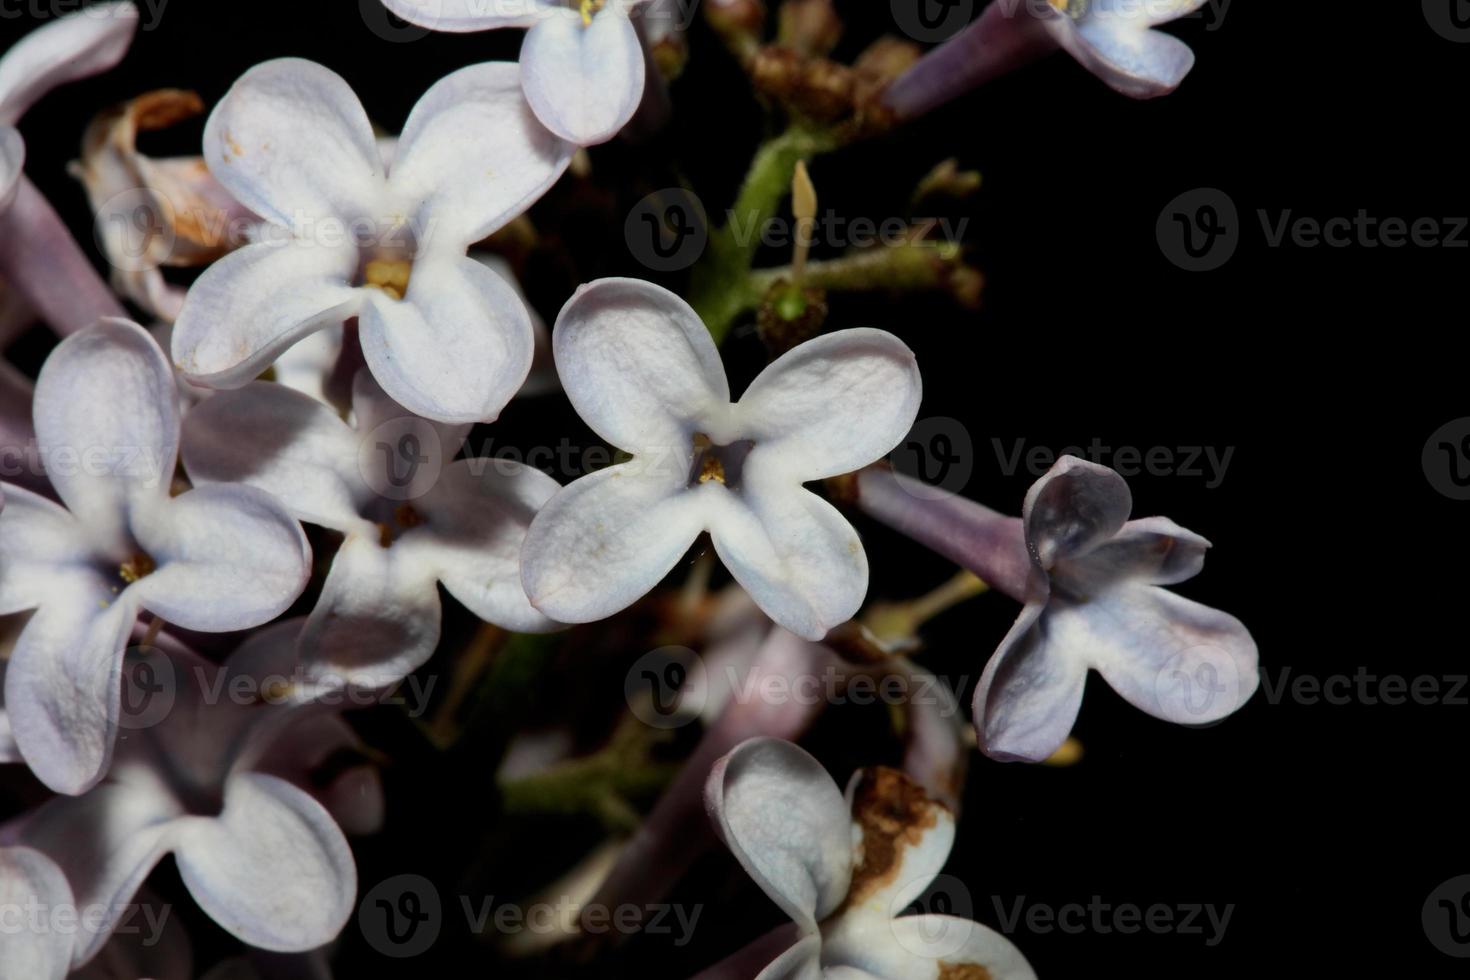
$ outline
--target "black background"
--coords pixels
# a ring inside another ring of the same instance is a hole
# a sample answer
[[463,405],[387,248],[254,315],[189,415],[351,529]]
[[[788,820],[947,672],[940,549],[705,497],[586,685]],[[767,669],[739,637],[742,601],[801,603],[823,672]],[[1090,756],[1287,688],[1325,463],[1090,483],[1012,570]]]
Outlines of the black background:
[[[1234,448],[1221,485],[1179,475],[1132,477],[1136,515],[1165,514],[1216,543],[1203,574],[1180,591],[1236,614],[1253,629],[1266,674],[1447,676],[1470,672],[1461,635],[1467,507],[1435,492],[1420,465],[1423,443],[1440,424],[1464,415],[1463,248],[1270,248],[1256,213],[1441,219],[1470,213],[1463,191],[1463,95],[1470,48],[1437,35],[1418,4],[1237,4],[1212,29],[1197,18],[1174,28],[1197,52],[1198,65],[1176,94],[1145,104],[1116,95],[1062,54],[991,85],[912,127],[820,159],[811,168],[824,205],[852,218],[902,216],[915,181],[947,155],[984,173],[967,237],[988,280],[981,312],[971,314],[938,297],[836,298],[830,323],[893,329],[918,351],[926,388],[923,416],[959,419],[971,440],[975,471],[964,493],[1014,513],[1033,476],[1004,473],[993,444]],[[975,762],[950,873],[968,885],[978,920],[999,925],[995,902],[1235,905],[1224,943],[1209,949],[1200,935],[1012,934],[1041,976],[1459,975],[1465,967],[1431,948],[1419,921],[1422,903],[1441,881],[1470,871],[1463,827],[1467,706],[1269,703],[1264,691],[1226,723],[1200,731],[1171,727],[1133,711],[1094,676],[1076,733],[1087,752],[1070,770]],[[30,173],[90,248],[85,200],[62,171],[93,112],[157,86],[196,88],[210,105],[253,63],[287,54],[317,59],[347,77],[377,122],[394,131],[429,84],[460,65],[517,54],[516,31],[388,43],[367,28],[356,0],[169,1],[156,30],[141,34],[122,68],[54,94],[25,119]],[[622,217],[644,193],[687,179],[712,211],[725,207],[765,124],[738,71],[703,23],[694,26],[690,68],[673,89],[678,124],[655,143],[594,148],[594,192],[566,181],[531,213],[558,231],[567,254],[534,263],[525,277],[535,305],[550,320],[577,282],[615,273],[647,277],[622,242]],[[389,826],[358,851],[362,889],[401,871],[429,873],[444,894],[495,818],[491,775],[463,754],[439,765],[389,767]],[[644,938],[589,973],[561,965],[544,976],[681,976],[780,919],[719,853],[703,863],[676,900],[709,903],[695,947],[677,950]],[[1225,190],[1241,212],[1241,248],[1222,270],[1188,274],[1164,259],[1154,229],[1162,208],[1179,194],[1202,186]],[[973,682],[1016,611],[1008,599],[990,595],[934,622],[923,659],[956,683]],[[398,964],[376,957],[352,926],[345,932],[338,975],[518,975],[451,927],[432,954]],[[873,596],[901,598],[943,581],[951,569],[870,522],[860,522],[874,566]],[[507,883],[568,865],[589,839],[586,826],[551,821],[508,833]],[[499,443],[590,436],[559,401],[516,403],[494,430]],[[828,716],[809,740],[839,778],[867,761],[851,720]],[[887,3],[844,3],[847,56],[894,25]],[[760,348],[747,331],[726,345],[736,378],[759,365]],[[201,121],[148,144],[158,152],[197,152]],[[203,959],[231,947],[203,916],[190,916]],[[38,333],[14,355],[35,361],[50,342]],[[569,669],[566,686],[619,681]],[[515,891],[492,880],[474,886],[497,896]],[[27,20],[2,20],[7,44]]]

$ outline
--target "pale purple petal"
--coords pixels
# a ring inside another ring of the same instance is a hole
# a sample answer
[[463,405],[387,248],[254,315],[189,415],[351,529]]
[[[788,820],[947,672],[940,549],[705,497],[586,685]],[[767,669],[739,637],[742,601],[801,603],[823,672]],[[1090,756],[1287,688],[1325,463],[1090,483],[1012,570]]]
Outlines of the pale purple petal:
[[494,420],[527,378],[534,352],[534,337],[528,313],[517,294],[496,275],[468,257],[444,254],[431,259],[422,257],[415,263],[407,292],[402,301],[371,289],[360,316],[360,339],[367,364],[377,382],[392,399],[413,413],[450,424]]
[[520,56],[522,82],[526,96],[540,121],[563,139],[584,147],[602,143],[614,137],[633,116],[643,96],[646,70],[643,52],[636,31],[617,2],[591,16],[591,23],[585,26],[578,11],[570,9],[551,10],[527,32]]
[[444,470],[432,491],[418,505],[428,523],[407,531],[395,546],[417,552],[425,563],[433,566],[446,589],[480,618],[509,630],[520,632],[545,632],[559,625],[531,605],[521,581],[520,558],[527,529],[540,508],[560,489],[555,480],[538,470],[509,460],[478,459],[457,461]]
[[805,931],[810,932],[842,903],[847,894],[853,868],[851,819],[840,790],[819,762],[794,744],[777,739],[755,738],[741,744],[712,767],[706,786],[706,803],[717,831],[752,879]]
[[63,980],[69,973],[74,936],[57,929],[26,929],[26,910],[35,907],[45,910],[70,907],[74,904],[71,890],[61,869],[44,854],[30,847],[2,847],[0,851],[0,909],[8,910],[11,918],[0,946],[0,976],[41,980]]
[[[138,325],[122,320],[104,320],[62,341],[45,362],[37,382],[34,409],[38,441],[49,457],[48,475],[67,508],[91,530],[101,548],[126,549],[125,525],[132,510],[166,494],[172,479],[178,449],[179,421],[176,386],[169,363],[151,336]],[[74,454],[70,465],[60,465],[58,453]]]
[[767,367],[742,395],[736,409],[742,427],[757,444],[753,452],[781,464],[796,482],[807,482],[851,472],[880,459],[903,439],[913,426],[921,399],[922,384],[914,353],[891,333],[872,329],[850,329],[827,334],[795,347]]
[[67,83],[104,72],[120,62],[131,42],[138,23],[138,11],[131,2],[95,4],[46,24],[23,37],[0,56],[0,126],[14,125],[30,106],[51,90]]
[[239,390],[220,393],[196,406],[184,419],[182,445],[183,465],[196,486],[218,483],[244,483],[274,494],[298,519],[347,533],[361,525],[359,506],[363,493],[358,436],[334,411],[304,394],[267,382],[254,382]]
[[705,527],[705,510],[697,494],[687,492],[682,480],[671,481],[666,474],[644,472],[636,461],[609,467],[564,486],[538,513],[527,533],[521,559],[523,584],[532,604],[551,619],[568,623],[594,622],[622,610],[647,593],[673,569]]
[[362,291],[350,285],[358,260],[355,246],[286,240],[248,245],[216,261],[192,286],[173,329],[172,356],[180,371],[195,383],[220,388],[240,387],[259,376],[278,355],[309,334],[355,315],[363,300]]
[[582,286],[562,310],[553,329],[553,350],[562,385],[580,417],[603,439],[620,448],[635,453],[690,454],[693,433],[728,426],[729,389],[721,358],[703,323],[683,299],[657,285],[633,279],[604,279]]
[[342,229],[342,223],[375,216],[385,184],[385,171],[368,117],[348,84],[338,75],[315,62],[284,57],[257,65],[240,77],[212,112],[204,132],[204,155],[212,174],[232,195],[252,211],[306,239]]
[[0,616],[38,607],[52,597],[67,601],[68,593],[75,592],[78,573],[85,575],[95,556],[85,527],[60,505],[26,489],[8,484],[0,484],[4,494],[4,507],[0,514]]
[[239,485],[209,485],[158,502],[138,516],[134,529],[140,544],[157,564],[157,570],[136,583],[137,601],[167,621],[189,629],[214,632],[237,630],[261,625],[285,611],[302,592],[310,575],[311,553],[301,527],[276,498],[257,488]]
[[1032,554],[1044,570],[1049,570],[1059,560],[1077,558],[1114,537],[1124,526],[1132,506],[1131,494],[1124,479],[1109,468],[1071,456],[1064,456],[1028,490],[1023,509],[1026,540]]
[[420,204],[415,222],[420,254],[446,251],[462,254],[469,245],[485,238],[523,212],[560,178],[576,148],[553,135],[537,121],[520,88],[521,67],[511,61],[473,65],[452,73],[431,87],[416,105],[404,127],[390,172],[391,191]]
[[1044,596],[1026,606],[986,666],[974,696],[973,711],[981,751],[1000,761],[1043,761],[1055,752],[1069,735],[1082,703],[1088,666],[1080,650],[1066,644],[1067,637],[1053,636]]
[[324,808],[304,792],[281,779],[255,772],[234,776],[226,786],[224,808],[216,819],[190,822],[180,830],[176,856],[182,879],[199,906],[226,930],[250,945],[279,952],[300,952],[320,946],[335,938],[349,918],[356,900],[356,868],[347,842]]
[[383,0],[386,8],[405,21],[437,31],[461,33],[499,28],[531,26],[554,0],[448,0]]
[[[935,914],[898,917],[884,926],[875,922],[853,924],[860,928],[848,931],[839,928],[823,947],[824,961],[830,964],[826,976],[836,978],[838,963],[879,980],[935,980],[976,975],[992,980],[1036,980],[1036,974],[1009,939],[980,924],[960,918]],[[980,967],[981,973],[967,972],[964,967]]]

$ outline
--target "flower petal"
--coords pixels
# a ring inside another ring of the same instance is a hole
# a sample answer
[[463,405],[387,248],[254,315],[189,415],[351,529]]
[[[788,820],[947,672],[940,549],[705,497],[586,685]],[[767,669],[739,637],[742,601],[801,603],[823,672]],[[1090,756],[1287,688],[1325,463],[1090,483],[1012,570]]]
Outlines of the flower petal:
[[107,593],[93,584],[90,588],[74,588],[64,601],[48,601],[32,615],[13,650],[5,677],[5,703],[14,738],[28,765],[41,781],[58,793],[79,794],[94,786],[107,771],[119,723],[123,653],[136,617],[136,606],[128,590],[109,605]]
[[[37,382],[33,409],[39,446],[48,454],[48,475],[67,508],[92,531],[103,547],[126,548],[125,522],[131,509],[166,494],[173,476],[178,449],[179,425],[177,390],[169,363],[150,334],[128,320],[103,320],[61,341],[44,364]],[[69,465],[61,463],[65,452]]]
[[848,893],[853,864],[851,818],[839,788],[818,761],[794,744],[777,739],[755,738],[744,742],[714,764],[706,785],[706,803],[716,829],[739,862],[765,893],[808,933],[838,907]]
[[49,910],[75,907],[72,892],[61,869],[40,851],[27,847],[2,847],[0,851],[0,909],[11,910],[11,919],[5,930],[6,940],[0,947],[0,975],[37,980],[64,980],[70,971],[73,936],[58,929],[26,929],[24,923],[25,910],[35,908]]
[[576,148],[553,135],[537,120],[521,90],[519,66],[512,61],[473,65],[450,74],[430,88],[418,102],[402,130],[389,184],[395,193],[421,204],[416,228],[421,252],[445,250],[462,254],[470,244],[482,240],[525,211],[561,177]]
[[134,529],[141,547],[157,562],[157,570],[135,584],[136,600],[165,620],[188,629],[212,632],[238,630],[260,625],[283,613],[303,591],[310,575],[311,553],[301,527],[274,496],[253,487],[238,485],[209,485],[163,500],[139,514]]
[[0,123],[0,214],[8,211],[14,202],[24,170],[25,154],[25,143],[20,133],[12,127]]
[[856,613],[866,595],[869,571],[866,555],[855,529],[831,504],[799,486],[781,484],[781,476],[759,473],[753,453],[746,463],[743,492],[735,493],[718,486],[703,485],[698,492],[708,497],[711,535],[716,551],[738,582],[773,621],[806,639],[817,641]]
[[728,383],[718,351],[698,316],[680,297],[660,287],[635,279],[603,279],[581,287],[561,311],[553,330],[553,348],[557,368],[567,395],[581,418],[602,438],[616,447],[636,453],[691,453],[693,433],[724,425],[729,403]]
[[1080,560],[1068,563],[1064,572],[1055,569],[1053,575],[1076,581],[1083,586],[1083,594],[1090,594],[1119,582],[1137,580],[1156,585],[1176,584],[1194,577],[1203,567],[1206,552],[1211,546],[1209,541],[1162,516],[1130,521],[1111,539],[1100,545]]
[[254,382],[239,390],[220,393],[194,407],[184,419],[182,453],[185,469],[196,486],[221,483],[244,483],[275,495],[297,519],[346,532],[360,526],[358,503],[364,489],[358,467],[358,437],[332,409],[299,392],[269,382]]
[[855,772],[845,794],[856,833],[858,855],[843,915],[872,914],[885,921],[899,914],[928,889],[947,861],[955,836],[954,814],[903,773],[882,766]]
[[[824,946],[824,959],[835,966],[838,962],[880,980],[944,980],[949,977],[983,977],[987,980],[1036,980],[1036,975],[1024,957],[1008,939],[983,925],[961,918],[939,915],[915,915],[893,919],[887,928],[866,928],[860,934],[838,931]],[[827,977],[840,975],[830,966]],[[979,967],[978,973],[965,967]]]
[[550,11],[527,32],[520,55],[521,77],[527,99],[542,123],[559,137],[583,147],[605,142],[617,134],[636,112],[643,96],[646,70],[643,52],[635,29],[617,2],[591,16],[591,23],[585,26],[578,11],[567,8]]
[[357,531],[347,536],[334,559],[319,599],[303,629],[299,644],[302,666],[319,690],[335,690],[347,685],[365,690],[379,690],[401,679],[428,659],[439,641],[441,612],[434,570],[416,550],[382,546]]
[[545,0],[498,0],[493,5],[480,0],[383,0],[384,4],[393,14],[410,23],[437,31],[461,33],[508,27],[526,27],[534,23],[547,4]]
[[224,808],[217,819],[193,821],[182,832],[175,852],[181,877],[199,906],[226,930],[250,945],[281,952],[300,952],[320,946],[335,938],[350,916],[356,895],[356,869],[347,842],[324,808],[307,794],[277,777],[245,772],[230,779],[226,787]]
[[1032,553],[1044,569],[1050,570],[1059,559],[1076,559],[1114,537],[1124,526],[1132,506],[1131,494],[1124,479],[1109,468],[1071,456],[1064,456],[1033,484],[1026,495],[1023,511],[1026,541]]
[[526,379],[534,353],[534,336],[524,303],[503,280],[468,257],[446,255],[416,262],[407,293],[401,301],[371,289],[360,315],[360,338],[367,365],[384,391],[404,408],[427,418],[450,423],[493,421]]
[[826,975],[822,968],[821,961],[822,940],[820,936],[812,935],[803,938],[784,952],[768,965],[756,976],[756,980],[824,980]]
[[67,593],[75,588],[75,578],[78,567],[87,565],[95,558],[85,528],[64,508],[48,499],[18,486],[0,483],[4,496],[4,506],[0,513],[0,601],[0,616],[39,607],[48,597],[57,596],[65,601]]
[[239,78],[211,113],[204,132],[204,156],[212,174],[233,196],[255,213],[304,237],[307,230],[342,229],[341,223],[376,215],[385,188],[383,167],[370,121],[351,87],[337,74],[314,62],[291,57],[259,63]]
[[973,711],[979,745],[984,754],[1001,761],[1044,761],[1065,741],[1080,710],[1088,668],[1076,649],[1051,636],[1052,617],[1046,615],[1046,596],[1028,603],[986,666],[974,696]]
[[[371,437],[379,427],[408,419],[404,430],[427,436],[430,429],[438,441],[437,454],[421,464],[437,473],[447,461],[454,459],[474,426],[466,423],[447,424],[418,417],[387,395],[366,368],[360,368],[352,378],[351,403],[354,438],[360,442]],[[409,488],[404,488],[410,493],[418,487],[411,479]],[[371,450],[381,453],[381,447],[374,445]],[[421,447],[432,451],[432,446]],[[359,466],[359,478],[363,477]]]
[[460,460],[446,468],[430,494],[418,505],[429,523],[408,531],[395,546],[413,550],[435,569],[446,589],[480,618],[509,630],[520,632],[545,632],[559,625],[531,605],[521,581],[520,558],[526,531],[537,512],[560,488],[554,479],[538,470],[510,460]]
[[922,383],[913,352],[891,333],[872,329],[851,329],[820,336],[789,351],[761,372],[740,399],[737,409],[739,419],[756,443],[756,452],[779,460],[799,483],[849,473],[877,460],[902,441],[913,425],[921,401]]
[[1166,33],[1147,28],[1147,17],[1137,16],[1137,10],[1120,16],[1098,11],[1084,18],[1063,41],[1063,46],[1089,70],[1118,92],[1134,98],[1151,98],[1167,94],[1175,90],[1194,65],[1195,55],[1186,43]]
[[1119,694],[1147,714],[1173,723],[1195,725],[1217,721],[1239,709],[1254,693],[1259,682],[1257,646],[1245,626],[1233,616],[1154,586],[1133,586],[1113,590],[1105,597],[1058,613],[1067,622],[1067,642],[1085,652],[1090,662]]
[[528,530],[521,555],[522,582],[533,606],[552,619],[567,623],[595,622],[622,610],[650,591],[679,561],[705,526],[705,509],[699,497],[663,474],[643,472],[636,461],[603,469],[565,486],[542,507]]
[[129,2],[95,4],[50,22],[26,35],[0,56],[0,126],[13,126],[29,107],[51,90],[67,83],[104,72],[121,61],[133,38],[139,20],[137,8]]
[[82,918],[87,925],[74,936],[73,963],[85,963],[100,951],[126,914],[144,880],[173,843],[178,808],[155,786],[124,784],[109,781],[78,797],[55,797],[27,818],[21,829],[20,841],[47,854],[65,873],[79,908],[97,907],[101,919]]
[[289,240],[251,244],[217,260],[191,287],[173,330],[172,359],[191,382],[219,388],[240,387],[259,376],[279,354],[309,334],[354,315],[362,301],[362,292],[349,284],[357,263],[356,249]]

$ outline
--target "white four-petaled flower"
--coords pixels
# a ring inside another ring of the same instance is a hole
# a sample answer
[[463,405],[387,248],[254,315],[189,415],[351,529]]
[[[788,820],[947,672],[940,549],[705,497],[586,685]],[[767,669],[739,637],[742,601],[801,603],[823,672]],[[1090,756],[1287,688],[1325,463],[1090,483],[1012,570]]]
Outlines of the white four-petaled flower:
[[232,631],[258,626],[281,614],[302,591],[309,577],[310,553],[301,527],[271,495],[252,487],[220,484],[170,496],[180,436],[174,376],[162,351],[143,329],[127,321],[105,320],[62,341],[45,363],[35,388],[34,419],[41,454],[62,505],[18,487],[4,485],[5,504],[0,520],[0,615],[35,609],[17,642],[5,673],[4,702],[19,750],[39,778],[58,792],[79,793],[96,783],[106,771],[117,731],[123,651],[141,609],[171,624],[199,631]]
[[[31,934],[0,944],[0,976],[53,977],[61,954],[76,968],[92,960],[132,909],[133,896],[163,856],[172,852],[185,886],[205,913],[242,941],[262,949],[293,952],[313,949],[334,939],[352,912],[356,889],[356,866],[338,821],[350,825],[365,814],[371,822],[381,808],[381,789],[372,773],[366,782],[352,769],[319,787],[313,770],[332,752],[353,746],[353,734],[333,713],[283,704],[274,691],[294,672],[294,641],[302,623],[292,619],[257,632],[220,667],[171,642],[147,651],[150,689],[130,699],[129,731],[105,780],[79,797],[57,797],[3,829],[3,843],[21,846],[33,893],[65,894],[34,853],[48,857],[61,872],[75,908],[89,910],[68,948]],[[36,974],[12,969],[27,956],[48,959],[52,969]]]
[[216,261],[192,287],[173,330],[173,357],[190,381],[218,388],[239,388],[259,375],[280,353],[312,332],[357,316],[363,356],[377,381],[393,399],[421,416],[454,423],[493,420],[523,382],[532,364],[534,342],[531,321],[522,301],[502,279],[466,255],[467,249],[526,210],[562,174],[574,149],[537,123],[520,91],[517,66],[491,62],[460,69],[433,85],[410,113],[389,166],[385,166],[366,113],[344,80],[313,62],[285,58],[258,65],[243,76],[212,112],[205,131],[205,157],[214,176],[236,199],[272,224],[257,241]]
[[671,570],[702,531],[709,531],[716,551],[739,583],[775,622],[814,641],[856,613],[867,591],[868,567],[862,544],[847,519],[801,484],[853,471],[881,457],[902,439],[915,419],[922,391],[913,353],[892,334],[872,329],[845,329],[802,344],[768,366],[733,404],[719,353],[697,314],[676,295],[638,280],[608,279],[584,286],[563,309],[553,331],[553,352],[564,389],[581,418],[601,437],[634,457],[575,481],[554,496],[533,521],[523,550],[522,571],[527,593],[535,607],[560,622],[589,622],[614,614],[645,594]]
[[503,28],[528,28],[519,59],[521,82],[526,98],[543,124],[562,138],[583,147],[609,141],[633,117],[644,95],[646,69],[642,44],[630,17],[647,0],[382,0],[391,12],[411,23],[446,32],[467,32]]
[[363,370],[354,384],[354,423],[350,426],[324,404],[275,383],[257,382],[203,401],[185,419],[182,454],[186,471],[199,485],[240,482],[277,495],[298,519],[340,532],[344,538],[300,641],[306,695],[342,684],[374,690],[396,682],[425,661],[438,643],[441,615],[437,582],[483,619],[510,630],[541,633],[557,626],[529,604],[521,584],[518,561],[525,531],[537,509],[560,487],[541,471],[509,460],[469,459],[452,462],[470,427],[435,425],[415,417],[389,399]]
[[[975,922],[939,914],[900,915],[929,889],[948,857],[954,838],[954,815],[896,770],[877,768],[855,772],[845,796],[820,763],[799,747],[779,739],[756,738],[743,743],[713,766],[706,788],[706,803],[718,833],[753,880],[796,924],[795,942],[760,971],[756,980],[940,980],[947,977],[980,976],[995,980],[1034,980],[1035,974],[1019,951],[1004,937]],[[717,967],[707,973],[720,978],[726,974]]]

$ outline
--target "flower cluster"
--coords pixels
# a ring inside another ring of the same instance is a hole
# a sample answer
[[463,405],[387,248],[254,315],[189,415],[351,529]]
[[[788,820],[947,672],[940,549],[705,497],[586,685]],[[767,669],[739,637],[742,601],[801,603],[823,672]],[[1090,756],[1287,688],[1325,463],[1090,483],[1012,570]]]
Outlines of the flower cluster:
[[[1018,519],[910,480],[884,462],[915,424],[924,394],[918,357],[894,331],[828,324],[824,290],[845,288],[843,260],[755,273],[752,248],[725,234],[682,294],[636,278],[601,278],[569,290],[549,332],[518,286],[507,240],[586,149],[661,120],[674,74],[668,5],[630,0],[382,0],[396,16],[438,31],[527,28],[519,62],[459,67],[427,89],[394,137],[382,137],[347,80],[320,64],[286,57],[251,67],[208,112],[200,157],[157,161],[137,151],[136,136],[206,109],[191,93],[146,93],[97,117],[76,170],[104,227],[129,194],[156,210],[132,265],[126,228],[96,239],[117,271],[107,284],[25,172],[25,144],[13,124],[52,87],[117,65],[139,20],[130,2],[97,4],[33,30],[0,57],[0,340],[40,321],[60,337],[33,375],[4,364],[0,436],[28,464],[0,485],[0,758],[36,805],[0,817],[0,908],[97,909],[76,929],[0,929],[0,977],[56,978],[107,962],[131,975],[192,976],[188,962],[137,949],[119,925],[167,854],[197,908],[247,948],[326,960],[360,903],[352,838],[377,833],[391,805],[376,767],[391,754],[363,740],[342,709],[383,700],[433,662],[455,682],[421,730],[436,752],[465,736],[464,703],[512,714],[529,651],[700,646],[702,672],[676,659],[628,676],[673,681],[676,691],[612,690],[646,726],[617,725],[591,757],[529,723],[496,732],[500,772],[464,772],[464,781],[498,779],[506,809],[581,806],[618,829],[637,828],[590,872],[585,891],[604,906],[663,896],[717,838],[791,922],[702,973],[703,977],[1034,978],[1011,941],[966,918],[910,912],[947,864],[973,744],[992,760],[1042,762],[1065,748],[1091,670],[1148,715],[1187,726],[1219,721],[1256,690],[1256,646],[1239,620],[1166,589],[1200,572],[1209,542],[1164,518],[1130,519],[1131,494],[1117,473],[1067,456],[1030,489]],[[759,5],[720,0],[706,14],[756,84],[794,118],[794,135],[759,153],[745,192],[757,215],[773,211],[791,186],[798,226],[816,207],[804,159],[915,115],[1036,51],[1060,46],[1130,96],[1172,90],[1193,62],[1184,43],[1151,28],[1199,7],[1199,0],[1135,8],[1100,0],[1021,14],[995,3],[968,32],[926,56],[887,42],[848,66],[829,60],[840,23],[826,2],[788,3],[778,44],[764,43]],[[859,768],[843,793],[821,762],[796,745],[822,706],[799,693],[820,673],[833,691],[897,682],[902,766]],[[570,479],[474,450],[474,435],[533,392],[562,399],[612,452],[610,464]],[[925,619],[990,587],[1022,604],[974,689],[972,741],[954,691],[912,660]],[[953,585],[915,602],[872,602],[863,529],[882,522],[963,569]],[[911,235],[862,257],[862,274],[897,288],[928,289],[964,270],[959,251]],[[736,396],[721,345],[731,323],[753,309],[768,361]],[[654,761],[648,729],[698,723],[702,735],[681,767]],[[187,288],[164,278],[165,267],[203,266]],[[794,697],[751,696],[774,682]],[[994,54],[953,74],[978,49]]]

